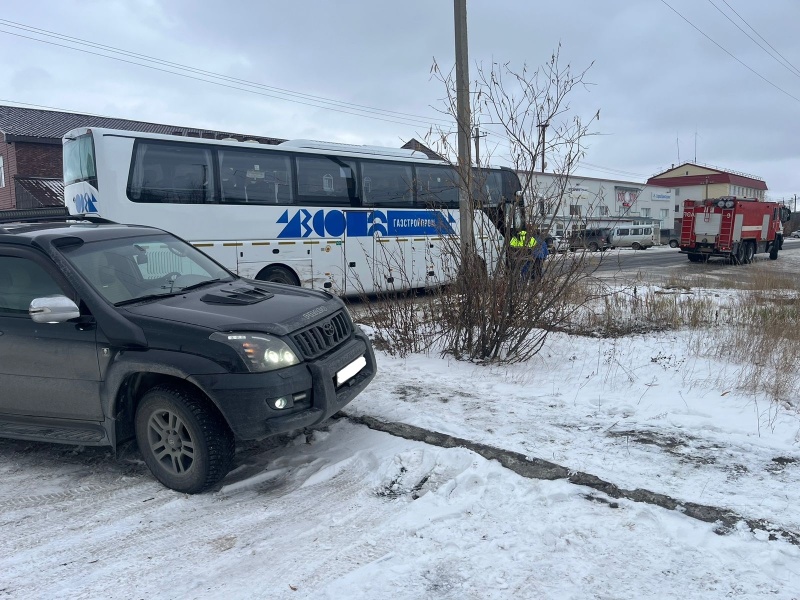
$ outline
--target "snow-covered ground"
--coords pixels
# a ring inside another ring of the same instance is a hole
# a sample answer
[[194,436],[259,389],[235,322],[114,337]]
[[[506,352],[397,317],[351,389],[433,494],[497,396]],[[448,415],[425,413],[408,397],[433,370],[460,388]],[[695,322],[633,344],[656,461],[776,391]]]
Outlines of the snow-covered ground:
[[[157,485],[137,457],[115,462],[108,451],[0,440],[0,598],[391,598],[395,599],[574,598],[800,598],[800,548],[744,526],[720,536],[713,525],[647,504],[610,499],[597,492],[562,481],[529,481],[463,448],[444,449],[379,433],[341,418],[320,431],[241,449],[237,467],[216,492],[187,497]],[[540,355],[529,364],[489,368],[421,354],[400,360],[379,354],[379,376],[347,409],[348,413],[414,425],[541,458],[596,475],[625,488],[645,488],[677,499],[733,509],[746,518],[761,519],[800,533],[800,418],[796,411],[743,395],[725,383],[733,380],[732,367],[695,357],[686,351],[692,332],[671,332],[611,340],[553,335]]]

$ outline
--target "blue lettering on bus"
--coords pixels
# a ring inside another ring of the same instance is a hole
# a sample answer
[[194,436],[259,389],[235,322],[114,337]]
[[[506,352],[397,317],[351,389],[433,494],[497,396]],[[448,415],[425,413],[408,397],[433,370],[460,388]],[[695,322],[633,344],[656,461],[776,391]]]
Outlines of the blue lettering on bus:
[[80,214],[93,213],[99,212],[96,206],[97,201],[93,194],[87,193],[81,193],[83,194],[78,194],[73,198],[73,202],[75,205],[76,213]]
[[347,237],[371,237],[376,235],[454,235],[455,218],[448,212],[428,210],[346,211],[321,209],[312,213],[306,209],[298,209],[292,215],[288,209],[278,218],[277,223],[285,225],[278,235],[278,239],[297,238],[307,238],[313,234],[319,237],[339,237],[346,233]]

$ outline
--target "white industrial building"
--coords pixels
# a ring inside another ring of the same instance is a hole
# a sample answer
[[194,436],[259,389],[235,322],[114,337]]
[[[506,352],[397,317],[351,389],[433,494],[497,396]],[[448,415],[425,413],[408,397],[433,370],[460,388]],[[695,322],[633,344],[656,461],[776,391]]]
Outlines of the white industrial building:
[[519,172],[525,195],[526,212],[533,216],[555,235],[568,235],[571,230],[595,226],[606,227],[626,223],[632,226],[644,225],[653,227],[656,240],[666,241],[675,229],[675,206],[673,189],[659,185],[649,185],[637,182],[572,175],[565,177],[557,174],[536,172],[530,174]]

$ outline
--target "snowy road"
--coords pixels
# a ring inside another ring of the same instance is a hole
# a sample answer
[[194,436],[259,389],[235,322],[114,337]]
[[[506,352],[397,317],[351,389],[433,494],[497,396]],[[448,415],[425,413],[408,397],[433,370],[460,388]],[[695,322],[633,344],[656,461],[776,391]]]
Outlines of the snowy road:
[[652,506],[621,501],[616,506],[589,500],[585,489],[562,482],[540,482],[524,479],[463,449],[442,450],[337,421],[326,431],[296,438],[286,445],[247,452],[240,472],[232,475],[218,492],[188,498],[157,485],[138,464],[118,464],[100,450],[72,451],[45,445],[3,442],[0,510],[4,543],[0,555],[0,597],[29,598],[572,598],[679,598],[755,597],[788,598],[800,587],[800,552],[794,547],[760,540],[745,531],[719,537],[710,526]]

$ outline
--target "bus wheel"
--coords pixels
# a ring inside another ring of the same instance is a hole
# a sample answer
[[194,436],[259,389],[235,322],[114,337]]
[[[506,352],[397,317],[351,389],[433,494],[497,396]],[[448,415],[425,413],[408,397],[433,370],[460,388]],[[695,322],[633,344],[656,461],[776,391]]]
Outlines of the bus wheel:
[[299,286],[300,282],[294,273],[288,268],[280,266],[270,266],[261,270],[256,277],[257,280],[283,284]]
[[672,248],[677,248],[679,244],[677,240],[673,239],[669,241],[669,246]]
[[635,242],[632,244],[632,249],[637,251],[642,249],[641,243]]

